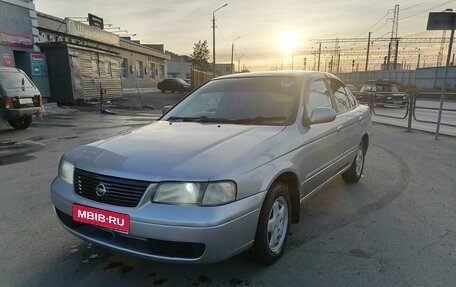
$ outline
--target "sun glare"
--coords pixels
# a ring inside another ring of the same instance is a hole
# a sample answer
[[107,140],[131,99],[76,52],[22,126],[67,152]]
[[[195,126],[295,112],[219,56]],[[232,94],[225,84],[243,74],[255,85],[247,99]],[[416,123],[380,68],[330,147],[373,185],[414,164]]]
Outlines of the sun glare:
[[295,32],[290,31],[286,31],[281,33],[280,33],[278,37],[278,43],[282,51],[286,53],[291,53],[294,48],[296,48],[297,42],[297,36]]

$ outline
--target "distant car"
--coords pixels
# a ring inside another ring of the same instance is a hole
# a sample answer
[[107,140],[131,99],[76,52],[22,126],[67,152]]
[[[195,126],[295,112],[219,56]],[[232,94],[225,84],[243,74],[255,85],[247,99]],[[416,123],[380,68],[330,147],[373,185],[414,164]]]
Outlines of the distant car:
[[39,115],[43,112],[42,101],[42,97],[39,90],[22,70],[16,68],[0,67],[0,118],[7,121],[14,129],[26,129],[32,124],[33,116]]
[[167,91],[176,92],[187,92],[191,91],[191,86],[185,80],[178,78],[168,78],[158,83],[157,87],[163,94]]
[[82,146],[63,155],[59,165],[58,174],[51,186],[51,199],[57,216],[65,229],[81,239],[112,249],[155,260],[185,263],[205,263],[219,261],[251,249],[261,263],[272,264],[284,253],[290,222],[297,223],[300,218],[300,205],[339,175],[347,182],[357,182],[361,179],[372,126],[371,113],[367,106],[359,105],[342,81],[329,73],[296,71],[235,74],[212,79],[173,107],[166,107],[164,116],[156,122],[126,134]]
[[372,104],[375,106],[383,107],[388,105],[393,106],[405,107],[408,102],[408,97],[406,93],[400,92],[397,86],[397,83],[393,81],[383,80],[375,80],[366,82],[362,87],[359,92],[354,93],[357,100],[361,103],[368,104],[370,99],[372,100]]

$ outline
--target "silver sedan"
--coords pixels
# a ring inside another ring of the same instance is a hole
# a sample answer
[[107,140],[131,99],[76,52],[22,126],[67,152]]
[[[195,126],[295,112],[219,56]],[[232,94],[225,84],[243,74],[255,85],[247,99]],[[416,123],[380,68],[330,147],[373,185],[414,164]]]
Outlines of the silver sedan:
[[173,262],[205,263],[219,261],[250,249],[262,263],[271,264],[283,254],[290,223],[299,222],[300,204],[340,174],[349,183],[360,181],[372,126],[370,112],[366,106],[359,105],[344,83],[333,75],[320,72],[266,72],[239,74],[216,78],[199,88],[174,107],[166,107],[164,116],[154,123],[131,132],[105,140],[82,146],[63,155],[57,176],[51,186],[51,196],[56,214],[65,229],[79,238],[108,248],[151,259]]

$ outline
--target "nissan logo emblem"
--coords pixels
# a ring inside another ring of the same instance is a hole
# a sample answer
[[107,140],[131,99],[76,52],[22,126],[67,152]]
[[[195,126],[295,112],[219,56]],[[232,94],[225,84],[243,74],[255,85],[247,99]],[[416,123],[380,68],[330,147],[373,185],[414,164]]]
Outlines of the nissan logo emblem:
[[96,188],[95,190],[97,195],[100,197],[104,196],[106,194],[107,190],[104,184],[99,184]]

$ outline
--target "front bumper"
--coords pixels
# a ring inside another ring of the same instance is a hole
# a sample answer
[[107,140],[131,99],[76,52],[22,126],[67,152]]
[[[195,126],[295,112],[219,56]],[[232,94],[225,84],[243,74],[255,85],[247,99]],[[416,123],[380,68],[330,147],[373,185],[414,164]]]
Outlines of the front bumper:
[[[76,194],[72,186],[57,177],[51,185],[51,197],[57,216],[65,229],[81,239],[115,250],[144,257],[150,259],[171,262],[207,263],[223,260],[248,249],[253,245],[260,209],[266,192],[261,192],[247,198],[225,205],[215,207],[181,206],[152,203],[147,190],[137,207],[124,207],[104,204],[87,199]],[[71,217],[73,203],[130,215],[130,232],[127,234],[73,221]]]

